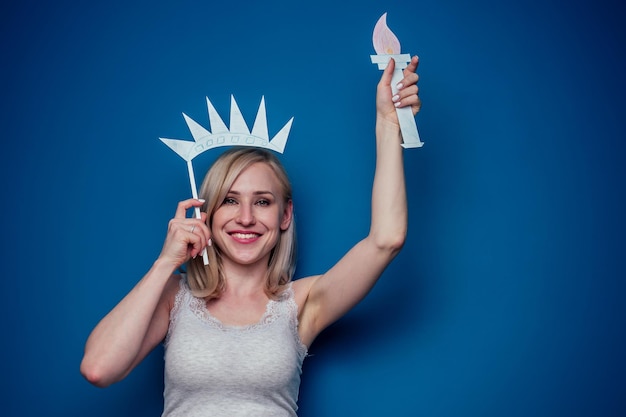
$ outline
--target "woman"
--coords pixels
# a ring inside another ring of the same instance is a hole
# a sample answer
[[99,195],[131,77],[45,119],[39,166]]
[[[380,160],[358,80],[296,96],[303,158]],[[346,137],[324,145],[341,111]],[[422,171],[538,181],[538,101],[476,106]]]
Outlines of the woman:
[[[419,61],[414,57],[406,69],[396,95],[392,96],[390,84],[395,64],[392,59],[378,82],[376,133],[377,159],[372,195],[371,227],[368,235],[351,249],[340,261],[324,274],[291,281],[294,268],[294,231],[291,189],[283,168],[271,153],[255,149],[237,149],[224,153],[208,172],[200,192],[201,200],[190,199],[179,203],[175,217],[171,220],[161,254],[148,272],[131,291],[94,329],[87,342],[80,372],[93,384],[103,387],[123,379],[158,344],[165,341],[165,416],[254,415],[295,416],[301,366],[307,350],[320,332],[347,312],[367,294],[383,271],[403,246],[407,225],[407,214],[400,131],[395,107],[411,106],[415,115],[421,105],[418,94],[416,69]],[[201,206],[205,212],[200,219],[186,217],[187,209]],[[200,255],[206,249],[211,264],[205,268]],[[186,262],[189,273],[183,276],[174,274]]]

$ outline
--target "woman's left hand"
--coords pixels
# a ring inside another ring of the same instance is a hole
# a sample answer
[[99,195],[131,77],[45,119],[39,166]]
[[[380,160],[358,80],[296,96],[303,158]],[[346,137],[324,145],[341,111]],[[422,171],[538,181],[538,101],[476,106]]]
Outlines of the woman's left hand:
[[396,112],[396,107],[402,107],[411,106],[414,115],[419,112],[421,105],[421,101],[418,95],[419,91],[417,84],[419,77],[416,72],[419,62],[418,57],[414,56],[403,72],[404,77],[396,87],[398,91],[395,95],[392,95],[391,81],[395,67],[395,61],[391,58],[383,73],[377,87],[377,97],[376,102],[377,112],[377,116],[382,118],[397,125],[399,124]]

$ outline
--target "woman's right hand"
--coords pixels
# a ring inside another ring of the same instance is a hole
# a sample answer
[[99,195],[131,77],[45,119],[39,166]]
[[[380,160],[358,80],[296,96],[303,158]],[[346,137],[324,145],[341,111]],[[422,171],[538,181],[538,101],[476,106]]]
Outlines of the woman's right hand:
[[202,206],[205,201],[196,199],[190,199],[179,202],[176,212],[175,217],[169,222],[167,234],[159,259],[171,264],[177,268],[186,262],[190,259],[200,255],[207,246],[211,236],[210,231],[206,223],[206,213],[201,213],[200,220],[194,217],[188,218],[186,214],[188,209]]

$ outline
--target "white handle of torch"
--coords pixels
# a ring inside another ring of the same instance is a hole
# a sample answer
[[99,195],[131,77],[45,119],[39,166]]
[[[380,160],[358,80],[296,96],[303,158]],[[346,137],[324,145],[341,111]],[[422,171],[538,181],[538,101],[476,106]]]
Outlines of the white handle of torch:
[[[403,141],[402,146],[405,148],[414,148],[423,146],[423,142],[421,142],[416,123],[411,106],[400,108],[396,107],[396,111],[401,131]],[[396,87],[397,85],[404,77],[402,69],[395,68],[391,83],[392,95],[396,95],[398,91]]]
[[[196,184],[195,177],[191,160],[187,160],[187,165],[190,182],[192,193],[193,199],[198,199],[198,196]],[[209,263],[206,247],[202,250],[202,254],[204,265],[208,265]],[[199,207],[194,207],[195,216],[197,219],[201,219],[201,213]]]

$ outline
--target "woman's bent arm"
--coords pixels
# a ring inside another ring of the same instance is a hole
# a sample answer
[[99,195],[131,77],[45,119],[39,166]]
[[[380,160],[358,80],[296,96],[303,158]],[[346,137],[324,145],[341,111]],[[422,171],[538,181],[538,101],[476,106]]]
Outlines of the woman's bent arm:
[[160,256],[149,271],[109,314],[104,317],[92,332],[87,341],[80,369],[85,378],[96,386],[105,387],[124,378],[166,335],[169,327],[169,316],[179,285],[179,280],[171,278],[174,271],[191,257],[196,257],[206,246],[211,233],[205,223],[207,215],[203,213],[200,219],[186,217],[186,211],[191,208],[201,206],[203,201],[192,199],[179,202],[175,218],[170,221],[166,238]]
[[111,312],[104,317],[92,332],[87,341],[84,355],[80,368],[82,375],[95,386],[104,387],[123,379],[166,335],[169,322],[169,313],[178,280],[170,279],[173,271],[171,267],[157,260],[151,269]]

